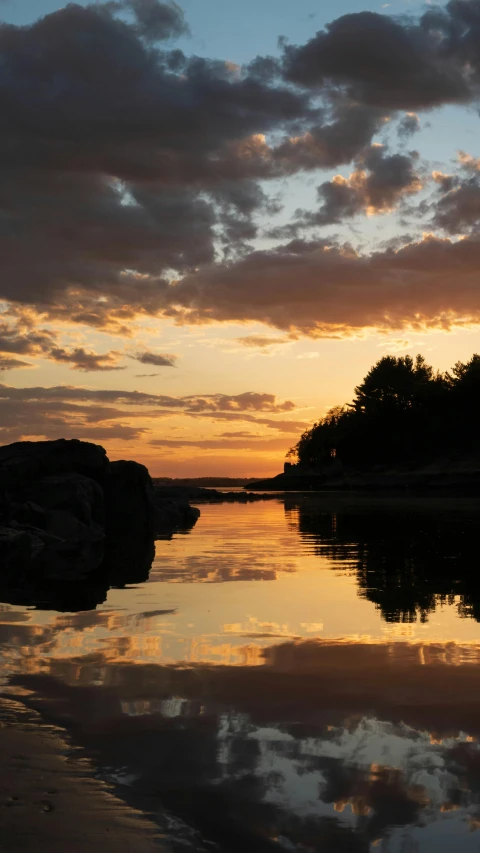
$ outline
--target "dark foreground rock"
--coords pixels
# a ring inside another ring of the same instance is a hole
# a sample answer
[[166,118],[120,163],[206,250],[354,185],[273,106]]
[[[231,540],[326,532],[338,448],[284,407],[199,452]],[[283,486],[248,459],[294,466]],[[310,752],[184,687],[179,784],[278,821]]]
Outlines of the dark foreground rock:
[[156,495],[148,470],[142,465],[129,461],[110,462],[103,447],[85,442],[61,439],[57,441],[21,442],[0,448],[0,598],[18,604],[31,604],[58,609],[86,609],[104,600],[108,588],[146,580],[154,557],[154,539],[170,537],[176,529],[191,529],[200,513],[181,497],[177,500]]

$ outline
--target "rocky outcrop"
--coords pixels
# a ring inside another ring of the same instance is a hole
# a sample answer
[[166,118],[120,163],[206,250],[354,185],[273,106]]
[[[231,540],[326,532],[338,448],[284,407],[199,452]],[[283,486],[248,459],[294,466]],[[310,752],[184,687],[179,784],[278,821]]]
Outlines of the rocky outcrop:
[[120,535],[124,529],[134,530],[139,537],[146,538],[153,538],[155,534],[155,512],[153,484],[146,467],[133,461],[123,461],[110,462],[110,474],[105,488],[106,510],[106,522],[107,530],[115,535]]
[[161,488],[154,487],[153,494],[155,509],[155,522],[156,538],[170,538],[173,531],[187,531],[194,526],[200,515],[200,511],[197,507],[191,506],[188,497],[182,494],[173,495],[169,494],[165,494]]
[[90,478],[102,485],[109,473],[110,465],[105,449],[98,445],[88,442],[61,439],[56,441],[20,442],[0,447],[0,474],[2,487],[9,483],[24,483],[28,481],[32,483],[40,478],[74,472]]
[[12,600],[16,603],[48,605],[53,588],[57,600],[59,587],[64,586],[70,609],[73,587],[86,582],[95,590],[94,599],[104,600],[108,587],[147,580],[154,553],[154,539],[171,535],[175,529],[192,527],[200,513],[181,499],[177,501],[157,498],[148,470],[144,466],[132,461],[110,462],[103,447],[85,442],[64,439],[56,441],[22,442],[0,448],[0,593],[3,600]]

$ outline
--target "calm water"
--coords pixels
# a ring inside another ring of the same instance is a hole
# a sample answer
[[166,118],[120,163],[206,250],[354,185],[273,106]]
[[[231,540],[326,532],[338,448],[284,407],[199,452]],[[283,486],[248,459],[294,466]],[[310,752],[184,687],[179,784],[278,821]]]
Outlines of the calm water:
[[15,695],[70,732],[74,744],[84,747],[102,776],[115,782],[120,796],[155,816],[174,850],[279,851],[430,853],[480,851],[480,583],[478,550],[480,505],[466,501],[356,501],[345,499],[293,496],[251,505],[205,505],[194,531],[158,543],[149,582],[110,591],[105,603],[88,612],[60,613],[4,604],[0,608],[2,691]]

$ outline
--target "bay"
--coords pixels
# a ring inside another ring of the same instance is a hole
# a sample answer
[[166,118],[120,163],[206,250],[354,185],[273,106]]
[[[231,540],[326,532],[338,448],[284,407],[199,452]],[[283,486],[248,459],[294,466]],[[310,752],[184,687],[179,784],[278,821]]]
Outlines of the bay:
[[387,851],[391,853],[431,853],[480,849],[480,680],[480,585],[478,569],[479,504],[475,500],[282,495],[265,503],[205,505],[193,531],[156,544],[156,556],[147,583],[109,591],[106,602],[91,611],[62,613],[4,604],[0,607],[1,689],[64,729],[123,798],[157,820],[173,848],[239,850]]

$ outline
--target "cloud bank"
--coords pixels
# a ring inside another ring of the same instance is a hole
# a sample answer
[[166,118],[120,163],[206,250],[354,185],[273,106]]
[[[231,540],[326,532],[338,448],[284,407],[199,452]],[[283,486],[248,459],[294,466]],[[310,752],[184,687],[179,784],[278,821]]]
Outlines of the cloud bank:
[[[180,447],[192,446],[209,448],[238,449],[235,435],[232,442],[224,439],[208,441],[166,439],[162,440],[152,439],[151,432],[155,422],[180,415],[193,419],[217,421],[245,422],[267,427],[283,434],[295,435],[307,426],[304,422],[275,417],[294,411],[295,407],[291,401],[279,402],[273,394],[251,392],[235,395],[216,394],[176,397],[136,391],[109,389],[93,389],[76,386],[63,386],[18,388],[0,383],[0,443],[7,443],[20,440],[26,437],[57,438],[78,438],[99,441],[128,441],[149,440],[151,446]],[[265,438],[265,448],[260,440],[259,449],[285,448],[285,439]]]
[[[126,334],[135,315],[161,316],[179,323],[258,321],[279,329],[308,334],[347,334],[360,328],[441,327],[480,320],[477,290],[479,199],[478,174],[464,169],[427,206],[436,236],[419,237],[397,248],[359,253],[340,240],[305,240],[301,229],[341,225],[358,216],[395,210],[423,187],[415,153],[382,149],[374,138],[395,120],[401,145],[418,129],[422,113],[451,104],[468,106],[478,103],[480,79],[480,0],[457,0],[414,17],[363,12],[341,16],[300,45],[282,44],[279,57],[259,57],[241,69],[226,61],[187,56],[170,42],[188,29],[180,7],[151,0],[113,1],[82,6],[73,3],[27,26],[0,25],[1,188],[0,207],[1,299],[15,306],[28,306],[50,319],[94,326]],[[260,251],[255,245],[261,223],[278,211],[278,202],[269,195],[269,180],[353,164],[350,174],[318,183],[318,210],[302,211],[289,226],[299,241]],[[42,352],[79,370],[117,370],[116,354],[57,348],[33,331],[25,342],[0,334],[0,353]],[[426,208],[417,207],[418,223]]]

